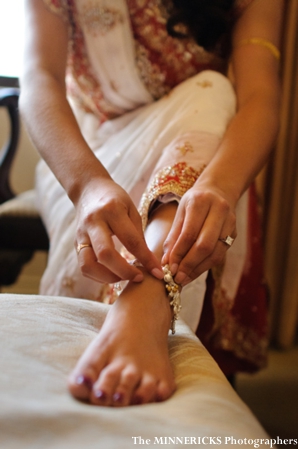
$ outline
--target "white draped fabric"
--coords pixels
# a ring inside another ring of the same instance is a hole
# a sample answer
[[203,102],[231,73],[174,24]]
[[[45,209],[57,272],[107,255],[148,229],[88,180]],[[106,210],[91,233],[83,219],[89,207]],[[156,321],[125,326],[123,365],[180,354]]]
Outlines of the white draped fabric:
[[132,449],[140,445],[134,443],[133,436],[151,440],[151,444],[166,444],[170,448],[190,444],[190,436],[198,446],[204,437],[206,446],[215,437],[221,440],[222,446],[243,449],[243,438],[255,440],[261,449],[270,447],[269,437],[247,407],[236,394],[208,352],[182,321],[177,322],[177,333],[168,339],[170,358],[174,373],[177,389],[173,396],[165,402],[120,408],[96,407],[76,400],[69,395],[66,388],[66,377],[86,347],[98,333],[104,320],[108,306],[98,303],[71,298],[19,295],[0,295],[0,332],[1,344],[0,363],[2,368],[0,372],[0,448],[8,449]]
[[[137,206],[151,176],[159,169],[182,161],[199,171],[211,160],[231,119],[235,113],[236,103],[234,90],[227,78],[218,72],[208,70],[188,79],[172,90],[170,94],[154,102],[150,94],[140,80],[135,65],[134,44],[126,1],[109,1],[109,8],[116,7],[121,14],[122,20],[107,33],[90,33],[83,23],[81,24],[89,58],[100,83],[104,98],[108,100],[112,112],[120,116],[100,124],[93,114],[85,112],[70,101],[82,132],[89,146],[109,172],[114,180],[122,186],[131,196]],[[39,194],[39,207],[51,239],[49,263],[41,284],[41,293],[51,295],[71,296],[103,301],[104,293],[103,285],[83,277],[79,272],[76,254],[74,250],[75,228],[75,212],[72,204],[44,162],[40,162],[37,172],[37,190]],[[226,297],[232,301],[235,295],[244,266],[246,247],[247,197],[244,195],[238,206],[238,236],[233,247],[229,250],[222,280],[222,286],[225,290]],[[204,296],[206,274],[202,276],[184,289],[182,295],[183,317],[194,331],[197,327]],[[189,142],[194,150],[184,155],[176,149]],[[76,9],[84,8],[85,0],[76,0]]]

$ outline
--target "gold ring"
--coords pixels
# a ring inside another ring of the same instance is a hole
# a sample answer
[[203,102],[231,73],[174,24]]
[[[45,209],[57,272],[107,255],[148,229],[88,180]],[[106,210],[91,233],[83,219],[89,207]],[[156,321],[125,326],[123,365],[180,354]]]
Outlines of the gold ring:
[[91,244],[83,243],[82,244],[78,244],[76,250],[78,256],[81,250],[82,249],[86,247],[92,247],[92,245]]
[[225,244],[230,247],[231,247],[235,239],[234,239],[230,236],[225,237],[227,238],[220,238],[219,241],[223,242]]

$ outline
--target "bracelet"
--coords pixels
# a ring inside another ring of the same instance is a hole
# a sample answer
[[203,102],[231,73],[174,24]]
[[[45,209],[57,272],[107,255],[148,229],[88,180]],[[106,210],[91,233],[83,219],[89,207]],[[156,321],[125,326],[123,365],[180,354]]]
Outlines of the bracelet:
[[180,294],[181,290],[181,286],[174,281],[172,274],[169,268],[169,265],[165,265],[163,268],[164,277],[165,285],[166,290],[170,299],[170,305],[173,310],[173,317],[171,323],[171,330],[172,334],[175,334],[175,324],[179,317],[179,313],[181,309],[181,296]]
[[244,45],[251,44],[262,46],[268,49],[277,60],[281,59],[280,58],[280,52],[278,48],[270,41],[266,39],[253,37],[253,38],[244,39],[237,43],[236,44],[236,48]]

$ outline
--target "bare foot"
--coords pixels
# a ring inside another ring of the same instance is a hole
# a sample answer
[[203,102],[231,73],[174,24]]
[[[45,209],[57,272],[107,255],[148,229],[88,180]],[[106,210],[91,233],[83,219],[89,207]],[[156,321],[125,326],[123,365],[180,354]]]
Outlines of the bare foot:
[[142,284],[129,284],[110,310],[99,334],[86,350],[80,359],[70,376],[68,385],[72,395],[78,399],[89,401],[93,404],[109,406],[125,406],[135,404],[140,404],[165,400],[174,392],[175,386],[173,374],[169,359],[167,341],[171,318],[171,311],[163,283],[146,274]]

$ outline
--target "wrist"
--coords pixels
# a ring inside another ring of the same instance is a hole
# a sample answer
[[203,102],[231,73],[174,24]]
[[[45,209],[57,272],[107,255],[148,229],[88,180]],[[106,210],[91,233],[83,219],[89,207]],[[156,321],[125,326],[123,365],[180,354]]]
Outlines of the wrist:
[[107,182],[113,182],[111,177],[105,169],[101,170],[100,167],[93,167],[89,168],[87,167],[83,167],[85,168],[80,170],[80,176],[74,176],[70,185],[67,191],[68,196],[75,206],[82,201],[82,199],[98,189],[99,185],[103,185]]
[[215,190],[222,196],[235,208],[238,201],[241,196],[242,192],[242,188],[239,188],[232,176],[227,177],[225,176],[213,174],[211,175],[203,173],[198,179],[193,187],[199,187],[200,189],[213,191]]

